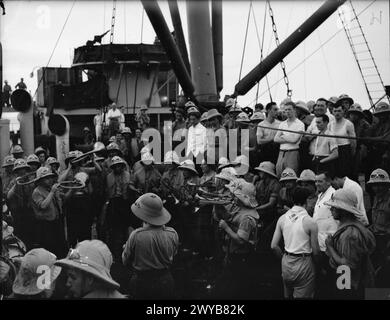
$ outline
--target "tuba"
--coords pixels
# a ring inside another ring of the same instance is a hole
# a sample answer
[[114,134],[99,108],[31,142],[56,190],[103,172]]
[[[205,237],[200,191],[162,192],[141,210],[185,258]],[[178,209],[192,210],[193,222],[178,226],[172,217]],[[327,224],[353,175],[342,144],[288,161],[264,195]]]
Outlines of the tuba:
[[16,185],[20,186],[24,186],[29,185],[35,183],[36,176],[36,172],[34,171],[35,172],[30,172],[20,177],[16,178]]

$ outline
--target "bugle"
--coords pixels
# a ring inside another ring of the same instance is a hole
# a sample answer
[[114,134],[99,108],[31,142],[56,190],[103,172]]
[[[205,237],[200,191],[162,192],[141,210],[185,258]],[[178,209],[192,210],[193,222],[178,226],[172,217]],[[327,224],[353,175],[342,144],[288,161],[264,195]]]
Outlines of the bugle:
[[[175,190],[171,185],[169,179],[165,178],[161,180],[161,184],[169,191],[169,195],[167,196],[171,196],[174,199],[175,203],[176,206],[180,201],[174,194]],[[165,201],[166,203],[166,200]]]
[[101,142],[96,142],[94,145],[94,149],[79,156],[79,157],[75,158],[69,162],[73,163],[76,163],[81,161],[94,154],[102,151],[106,149],[104,144]]
[[23,186],[35,183],[36,176],[36,172],[34,171],[35,172],[30,172],[20,177],[16,178],[16,184],[20,186]]
[[74,181],[63,181],[59,183],[59,188],[63,189],[76,190],[82,189],[86,186],[82,182],[77,180],[72,180]]

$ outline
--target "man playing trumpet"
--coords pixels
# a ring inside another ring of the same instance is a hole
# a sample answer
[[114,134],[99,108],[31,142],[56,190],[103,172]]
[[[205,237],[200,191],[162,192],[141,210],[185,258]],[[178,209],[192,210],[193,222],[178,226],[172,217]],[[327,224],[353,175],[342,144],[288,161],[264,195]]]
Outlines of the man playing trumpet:
[[34,180],[36,175],[35,172],[31,172],[31,168],[24,159],[16,159],[14,163],[13,172],[15,179],[10,184],[11,186],[7,195],[7,199],[14,221],[15,234],[26,244],[29,250],[33,244],[34,219],[32,211],[32,194],[35,187],[34,184]]
[[59,192],[59,184],[56,183],[57,177],[48,167],[40,167],[37,172],[37,177],[35,181],[37,186],[34,190],[32,196],[32,206],[34,211],[36,222],[36,232],[35,239],[37,247],[43,247],[58,256],[64,256],[67,250],[66,245],[64,223],[62,205],[64,199],[70,196],[71,190],[65,195]]

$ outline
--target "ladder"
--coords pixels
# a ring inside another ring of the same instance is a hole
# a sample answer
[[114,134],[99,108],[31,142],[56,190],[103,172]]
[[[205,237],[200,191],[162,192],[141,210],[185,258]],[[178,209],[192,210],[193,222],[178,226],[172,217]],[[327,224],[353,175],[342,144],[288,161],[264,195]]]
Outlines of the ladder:
[[[386,96],[385,92],[386,90],[367,40],[355,10],[352,4],[351,0],[350,0],[338,9],[338,13],[358,67],[364,83],[365,89],[367,93],[371,107],[372,108]],[[387,96],[387,98],[390,103],[390,98]],[[349,13],[348,17],[345,13]]]
[[114,30],[115,26],[116,10],[116,0],[113,0],[113,5],[112,18],[111,23],[110,40],[110,44],[112,44],[114,39]]

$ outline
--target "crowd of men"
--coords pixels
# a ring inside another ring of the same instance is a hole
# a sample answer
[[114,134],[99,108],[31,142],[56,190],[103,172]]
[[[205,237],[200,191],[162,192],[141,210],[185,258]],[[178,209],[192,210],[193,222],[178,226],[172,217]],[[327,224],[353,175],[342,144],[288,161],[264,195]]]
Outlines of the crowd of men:
[[[175,298],[175,284],[171,270],[179,251],[217,264],[219,271],[213,285],[213,298],[253,298],[254,275],[258,267],[255,256],[271,250],[281,259],[281,272],[285,298],[363,298],[365,288],[380,287],[389,276],[390,223],[389,126],[390,106],[384,102],[377,103],[374,113],[366,112],[347,95],[305,103],[287,99],[279,106],[272,101],[264,107],[259,104],[254,111],[243,109],[232,99],[227,100],[223,110],[211,109],[202,114],[194,103],[189,102],[174,113],[172,150],[164,150],[163,161],[159,162],[143,135],[147,130],[149,122],[144,112],[139,114],[139,128],[121,127],[115,105],[109,112],[111,137],[105,147],[86,155],[76,150],[70,151],[63,164],[48,155],[45,149],[38,147],[34,154],[26,156],[20,146],[14,146],[10,155],[3,159],[2,194],[7,210],[3,210],[3,239],[11,238],[17,241],[3,241],[6,245],[3,249],[17,266],[14,279],[6,258],[2,263],[3,294],[13,298],[123,298],[118,284],[109,273],[113,263],[122,264],[132,271],[130,297],[137,299]],[[34,270],[41,265],[49,266],[52,286],[40,288],[33,279],[40,277]],[[340,267],[350,270],[350,288],[343,290],[339,287]],[[185,154],[174,151],[177,146],[184,142]],[[65,277],[64,286],[56,284],[61,275]],[[232,148],[237,152],[232,160],[228,156]],[[231,148],[231,140],[238,142]],[[139,132],[132,138],[132,131]]]

